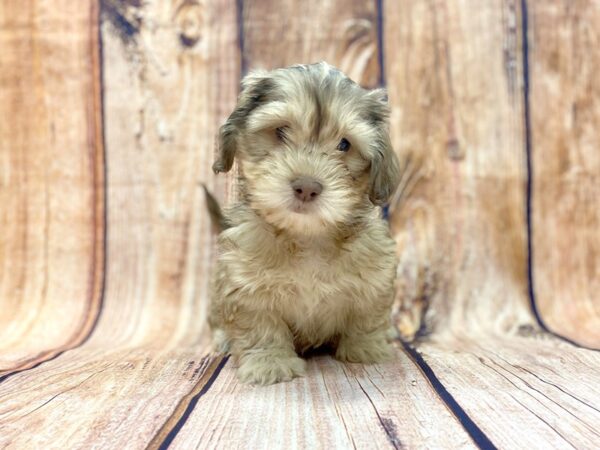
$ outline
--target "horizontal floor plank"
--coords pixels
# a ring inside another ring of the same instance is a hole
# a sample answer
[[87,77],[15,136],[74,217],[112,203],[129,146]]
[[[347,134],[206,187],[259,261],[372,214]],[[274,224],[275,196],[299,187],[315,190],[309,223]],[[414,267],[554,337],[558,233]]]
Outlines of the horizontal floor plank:
[[[447,407],[423,373],[421,366],[400,349],[392,362],[376,366],[343,364],[325,355],[309,358],[307,377],[265,388],[238,384],[233,362],[207,353],[206,344],[165,350],[149,346],[111,351],[88,346],[65,354],[34,369],[17,374],[0,384],[0,448],[83,448],[92,445],[107,448],[167,448],[221,447],[270,448],[297,446],[315,448],[401,448],[430,447],[475,448],[475,444],[451,408]],[[497,448],[589,448],[600,439],[600,373],[600,352],[581,349],[544,334],[531,336],[423,343],[417,348],[425,363],[474,424]]]
[[339,363],[327,355],[309,359],[307,376],[289,382],[266,387],[252,387],[238,383],[232,363],[228,363],[209,392],[200,399],[190,417],[173,441],[173,448],[217,447],[226,448],[400,448],[430,447],[475,448],[474,444],[459,422],[444,405],[418,369],[404,353],[399,352],[393,362],[376,366],[365,366]]
[[449,343],[444,346],[437,344],[423,344],[418,348],[423,357],[447,389],[455,398],[469,416],[498,448],[592,448],[600,439],[600,371],[600,352],[578,348],[543,333],[529,338],[507,337]]
[[90,448],[144,448],[174,414],[180,413],[177,409],[179,401],[198,385],[207,381],[219,358],[193,348],[181,349],[162,354],[158,349],[146,348],[110,352],[78,350],[74,355],[66,354],[35,369],[17,374],[0,384],[0,448]]

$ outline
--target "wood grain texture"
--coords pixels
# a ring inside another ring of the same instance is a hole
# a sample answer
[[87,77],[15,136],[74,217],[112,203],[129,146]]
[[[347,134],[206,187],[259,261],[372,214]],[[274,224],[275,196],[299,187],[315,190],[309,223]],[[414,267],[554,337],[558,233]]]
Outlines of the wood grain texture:
[[531,2],[529,15],[531,88],[530,93],[532,177],[533,186],[532,207],[534,288],[540,316],[551,330],[589,347],[600,349],[600,133],[598,127],[600,123],[600,59],[597,54],[600,43],[600,1],[551,2]]
[[600,421],[600,353],[584,349],[578,349],[542,332],[526,337],[505,337],[501,339],[473,339],[461,341],[459,352],[456,345],[425,344],[419,345],[419,350],[451,394],[457,398],[466,412],[498,448],[520,448],[537,449],[560,448],[596,448],[600,437],[598,425]]
[[258,69],[269,69],[297,64],[325,61],[339,68],[354,80],[367,87],[376,87],[380,81],[380,74],[376,2],[359,2],[348,0],[325,2],[313,0],[299,2],[291,0],[278,1],[272,0],[248,0],[243,2],[242,12],[243,16],[243,66],[245,70]]
[[[104,305],[93,335],[84,345],[38,367],[0,381],[0,448],[44,447],[83,448],[94,445],[122,448],[144,448],[165,425],[178,419],[180,401],[204,381],[215,367],[207,339],[204,313],[207,303],[207,289],[214,238],[206,212],[201,182],[206,184],[220,197],[226,196],[225,180],[216,181],[210,169],[216,129],[234,106],[240,75],[235,2],[228,1],[175,4],[160,2],[106,2],[102,5],[102,34],[107,190],[107,266]],[[62,310],[54,325],[70,320],[68,308]]]
[[103,24],[105,127],[108,192],[108,258],[105,306],[93,344],[114,346],[120,344],[131,345],[155,344],[161,347],[177,345],[183,341],[197,340],[204,326],[214,238],[204,202],[203,182],[221,198],[225,195],[224,179],[217,184],[211,169],[216,131],[234,106],[239,84],[239,55],[235,3],[225,1],[170,3],[158,1],[144,3],[107,1],[104,5]]
[[[457,420],[444,406],[417,368],[403,352],[398,352],[393,362],[376,366],[340,363],[325,355],[310,359],[307,377],[268,387],[251,387],[239,384],[233,370],[226,368],[208,393],[199,400],[191,416],[175,438],[171,448],[189,449],[200,446],[204,448],[347,448],[477,448]],[[434,427],[423,426],[424,422],[437,425]]]
[[60,0],[52,5],[33,2],[7,1],[0,6],[0,245],[0,376],[30,367],[82,342],[88,335],[99,312],[104,254],[103,181],[103,159],[99,78],[98,9],[96,2],[88,2],[82,5]]
[[34,369],[26,376],[15,376],[0,385],[0,448],[22,449],[26,448],[81,449],[92,447],[144,449],[170,417],[177,414],[178,401],[196,386],[204,384],[214,367],[212,358],[199,357],[196,348],[185,350],[175,350],[161,357],[156,349],[125,350],[110,352],[78,350],[78,358],[73,358],[71,354],[47,363],[44,370]]
[[[534,323],[529,310],[527,294],[525,199],[526,162],[524,139],[522,64],[519,1],[499,1],[482,2],[456,2],[438,1],[386,2],[384,39],[386,74],[390,101],[393,106],[391,125],[392,138],[404,169],[401,185],[391,204],[391,221],[400,257],[396,322],[404,337],[411,338],[420,330],[443,339],[446,333],[503,333]],[[425,324],[419,319],[428,307]]]
[[[0,10],[0,90],[0,136],[0,367],[12,375],[0,379],[0,448],[315,448],[474,448],[477,434],[499,448],[593,448],[600,437],[600,353],[574,347],[539,331],[528,307],[526,237],[526,124],[521,1],[367,1],[103,0],[102,7],[103,124],[100,119],[96,2],[61,2],[50,7],[41,2],[2,2]],[[392,224],[401,257],[397,323],[406,336],[414,336],[429,305],[425,336],[416,347],[421,359],[400,349],[391,363],[368,367],[340,364],[327,355],[310,358],[308,376],[264,389],[238,384],[232,362],[210,352],[205,323],[208,278],[215,249],[201,184],[205,182],[221,201],[234,197],[234,177],[212,176],[211,167],[215,132],[234,106],[240,77],[245,71],[326,59],[369,88],[388,79],[394,144],[403,161],[404,179],[392,207]],[[551,328],[591,346],[595,337],[597,256],[595,196],[598,174],[596,117],[595,44],[598,12],[595,2],[529,2],[531,116],[533,171],[534,272],[540,312]],[[82,344],[99,307],[104,214],[106,218],[106,275],[102,313],[91,337]],[[569,272],[561,272],[560,257],[569,263]],[[377,8],[384,4],[382,31]],[[106,170],[106,211],[102,211]]]

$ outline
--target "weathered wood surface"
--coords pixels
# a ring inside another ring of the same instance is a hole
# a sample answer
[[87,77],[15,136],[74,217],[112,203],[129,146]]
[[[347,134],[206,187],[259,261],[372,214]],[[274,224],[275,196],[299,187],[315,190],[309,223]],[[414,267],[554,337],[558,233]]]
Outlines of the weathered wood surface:
[[[204,211],[202,183],[209,185],[221,198],[226,195],[225,182],[216,182],[210,168],[216,130],[236,102],[240,71],[235,2],[222,1],[184,7],[157,2],[142,5],[137,2],[105,2],[102,9],[102,37],[104,100],[104,134],[106,146],[107,262],[101,315],[92,335],[85,344],[31,370],[8,374],[0,383],[0,448],[83,448],[102,442],[113,448],[143,448],[165,424],[180,412],[176,407],[194,387],[208,380],[218,362],[210,353],[204,330],[207,285],[214,238]],[[71,321],[70,310],[62,310],[59,318],[51,318],[56,326]],[[80,146],[70,143],[65,149],[79,156]],[[63,36],[69,46],[78,41],[78,35]],[[86,23],[97,33],[98,17]],[[198,29],[198,40],[190,43]],[[46,92],[55,102],[62,100]],[[82,70],[82,77],[94,75]],[[66,301],[57,295],[56,303]]]
[[[233,371],[226,368],[210,390],[200,398],[192,414],[173,441],[173,448],[190,448],[200,445],[205,448],[357,448],[416,448],[426,443],[429,448],[477,448],[458,421],[440,401],[435,392],[416,367],[404,353],[400,352],[392,363],[369,367],[355,364],[342,364],[324,355],[309,360],[308,377],[264,388],[250,388],[239,384]],[[431,427],[422,424],[436,424]]]
[[551,336],[541,334],[527,338],[481,339],[462,340],[458,345],[423,344],[419,348],[425,359],[443,384],[496,447],[522,449],[574,448],[578,449],[597,448],[600,436],[600,372],[600,353],[584,349],[578,349]]
[[[525,181],[526,177],[520,20],[520,3],[515,1],[450,2],[436,1],[386,2],[385,21],[395,25],[385,27],[384,43],[386,50],[386,76],[390,100],[394,108],[391,122],[392,140],[404,163],[403,180],[392,203],[392,225],[400,256],[398,291],[399,306],[396,320],[402,334],[410,338],[422,328],[422,332],[435,331],[435,336],[442,338],[448,333],[511,333],[521,326],[534,324],[528,307],[526,262]],[[420,323],[420,312],[428,307],[425,323]]]
[[356,81],[367,87],[376,87],[380,84],[381,70],[378,58],[380,53],[378,37],[378,11],[376,2],[363,2],[348,0],[340,0],[333,2],[324,2],[317,0],[302,1],[248,0],[242,2],[242,60],[244,70],[259,69],[269,69],[288,66],[293,64],[326,61],[342,70]]
[[1,2],[0,14],[0,377],[13,370],[26,368],[53,357],[86,339],[98,315],[104,254],[102,244],[104,229],[103,202],[103,160],[99,76],[100,71],[96,4],[91,2],[81,5],[61,0],[50,6],[18,1]]
[[209,217],[205,213],[203,183],[223,197],[224,183],[217,186],[211,168],[215,132],[234,105],[239,83],[239,63],[235,2],[225,0],[216,2],[176,4],[161,2],[144,3],[108,1],[104,3],[102,28],[103,46],[107,192],[107,277],[103,311],[95,338],[106,346],[105,338],[131,346],[150,342],[165,347],[196,339],[204,325],[213,236]]
[[590,347],[600,349],[600,80],[598,74],[600,70],[600,2],[562,2],[532,2],[530,10],[530,68],[531,86],[530,97],[531,119],[532,191],[531,215],[533,234],[533,275],[536,300],[541,318],[551,330]]
[[100,448],[145,448],[165,423],[178,413],[177,404],[195,386],[202,386],[208,381],[215,368],[212,359],[199,357],[198,349],[176,350],[162,355],[159,348],[129,349],[111,352],[94,349],[78,349],[76,356],[68,353],[25,375],[11,377],[0,385],[0,448],[28,449],[35,448],[53,449]]
[[[529,0],[530,130],[527,121],[521,2],[416,2],[169,1],[104,0],[101,26],[103,72],[99,77],[97,2],[89,0],[89,9],[50,8],[36,2],[2,4],[0,45],[14,50],[0,53],[2,76],[0,111],[13,122],[1,123],[0,218],[0,324],[0,355],[10,364],[0,381],[0,448],[217,448],[245,447],[396,448],[497,446],[501,448],[593,447],[597,441],[600,405],[600,353],[574,347],[540,330],[530,310],[528,294],[527,150],[533,158],[533,272],[538,310],[550,328],[592,347],[598,344],[593,312],[599,301],[594,286],[595,248],[593,194],[600,169],[592,149],[599,136],[593,124],[599,102],[581,92],[597,88],[592,72],[575,71],[567,61],[554,65],[550,29],[564,26],[558,61],[581,54],[567,45],[573,31],[580,47],[592,49],[598,10],[582,14],[587,2],[543,4]],[[205,212],[201,183],[206,183],[221,200],[234,197],[234,179],[211,175],[214,133],[235,104],[239,80],[245,71],[324,59],[338,66],[368,87],[386,80],[393,109],[391,133],[406,170],[402,188],[392,207],[392,223],[401,258],[397,323],[406,336],[420,328],[419,313],[429,304],[424,338],[413,348],[400,346],[393,362],[373,367],[345,365],[321,355],[310,360],[307,378],[260,389],[236,383],[232,361],[211,353],[204,323],[214,238]],[[539,221],[577,236],[570,266],[574,280],[561,273],[560,258],[570,250],[551,245],[561,236],[546,234]],[[47,239],[29,214],[27,228],[14,220],[19,208],[40,206],[44,197],[52,201],[41,210],[50,230]],[[564,146],[551,139],[575,98],[579,100],[577,126],[562,131]],[[574,202],[581,215],[574,221],[551,208],[555,197]],[[568,183],[542,148],[573,161]],[[59,268],[44,297],[20,294],[21,283],[34,293],[43,291],[43,269]],[[565,100],[555,88],[580,79]],[[544,121],[544,109],[559,111],[552,127]],[[46,66],[54,52],[62,52],[61,66]],[[94,306],[98,309],[103,278],[101,315],[93,328]],[[36,325],[27,333],[24,328],[23,313]],[[590,181],[575,191],[577,174]],[[58,250],[43,263],[43,248]],[[51,118],[64,133],[52,135]],[[103,112],[97,103],[103,81]],[[600,58],[584,62],[591,71]],[[44,49],[31,60],[30,49]]]

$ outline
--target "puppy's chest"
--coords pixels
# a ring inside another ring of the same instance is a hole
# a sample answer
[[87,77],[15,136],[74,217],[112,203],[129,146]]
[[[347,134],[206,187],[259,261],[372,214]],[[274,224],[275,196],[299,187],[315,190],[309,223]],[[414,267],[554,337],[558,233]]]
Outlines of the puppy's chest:
[[280,280],[290,286],[283,295],[272,298],[273,306],[280,314],[297,336],[305,336],[301,339],[311,343],[325,339],[339,332],[338,328],[350,311],[354,309],[355,303],[352,294],[348,288],[350,284],[347,279],[352,275],[344,271],[341,261],[323,259],[315,255],[309,258],[298,258],[289,266],[282,268]]
[[264,273],[264,277],[261,281],[274,300],[287,310],[295,311],[301,314],[309,314],[317,308],[331,310],[345,307],[351,300],[349,296],[349,286],[353,284],[351,280],[360,276],[349,267],[345,257],[324,255],[317,251],[302,251],[292,255],[282,264]]
[[314,294],[325,294],[333,290],[337,290],[343,287],[343,281],[349,274],[345,272],[343,258],[322,256],[319,252],[305,251],[291,256],[284,264],[274,269],[274,274],[281,282],[288,283],[292,283],[300,293],[305,290]]

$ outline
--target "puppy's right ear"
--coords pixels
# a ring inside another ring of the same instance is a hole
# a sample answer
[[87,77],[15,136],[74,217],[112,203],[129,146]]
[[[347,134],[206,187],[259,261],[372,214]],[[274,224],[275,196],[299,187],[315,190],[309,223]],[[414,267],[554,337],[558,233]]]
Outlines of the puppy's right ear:
[[247,119],[249,115],[254,109],[267,101],[268,94],[273,88],[273,81],[268,72],[262,71],[256,71],[248,74],[242,81],[242,88],[235,108],[223,126],[219,129],[217,158],[212,167],[215,173],[226,172],[230,170],[233,165],[234,159],[237,152],[240,137],[246,125]]

